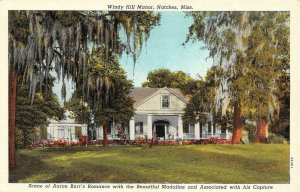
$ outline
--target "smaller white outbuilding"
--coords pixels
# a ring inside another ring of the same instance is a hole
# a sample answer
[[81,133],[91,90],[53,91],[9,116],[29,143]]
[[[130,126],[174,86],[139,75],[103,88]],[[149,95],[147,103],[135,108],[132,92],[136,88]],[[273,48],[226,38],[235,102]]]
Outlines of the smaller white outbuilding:
[[51,119],[49,120],[50,122],[47,128],[47,134],[43,134],[46,135],[41,139],[46,140],[50,140],[55,141],[60,140],[64,140],[76,142],[78,141],[81,135],[86,136],[88,135],[87,130],[87,125],[85,124],[81,124],[75,121],[74,119],[70,118],[71,112],[67,111],[64,115],[65,115],[65,119],[57,121],[58,120]]

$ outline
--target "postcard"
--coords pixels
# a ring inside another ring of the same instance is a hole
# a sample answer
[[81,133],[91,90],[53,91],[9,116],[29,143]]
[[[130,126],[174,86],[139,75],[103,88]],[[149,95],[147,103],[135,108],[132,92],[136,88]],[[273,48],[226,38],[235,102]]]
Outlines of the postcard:
[[299,37],[300,0],[268,0],[263,2],[234,0],[188,1],[95,1],[44,1],[28,0],[23,2],[0,0],[1,10],[0,20],[1,86],[1,173],[0,191],[164,191],[168,190],[189,191],[299,191],[299,131],[297,124],[299,89]]

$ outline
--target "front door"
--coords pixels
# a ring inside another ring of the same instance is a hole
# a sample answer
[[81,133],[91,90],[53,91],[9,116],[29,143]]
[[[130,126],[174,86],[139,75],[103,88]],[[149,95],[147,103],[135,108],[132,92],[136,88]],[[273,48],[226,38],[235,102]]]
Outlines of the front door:
[[153,133],[155,133],[157,138],[160,139],[167,139],[166,136],[167,138],[166,134],[168,133],[168,129],[170,124],[170,122],[166,120],[156,120],[158,121],[154,121],[153,124],[154,125],[153,128]]
[[165,136],[165,125],[161,124],[157,124],[156,126],[155,124],[155,128],[156,136],[159,138],[164,138]]

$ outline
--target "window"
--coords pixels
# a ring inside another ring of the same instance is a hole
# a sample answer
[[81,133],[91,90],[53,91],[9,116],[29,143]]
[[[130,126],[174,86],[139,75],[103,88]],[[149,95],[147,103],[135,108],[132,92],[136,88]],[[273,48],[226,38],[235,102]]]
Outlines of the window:
[[75,129],[75,136],[77,139],[80,138],[81,134],[82,136],[81,127],[77,126],[76,126]]
[[189,125],[186,123],[184,123],[183,126],[183,133],[189,133]]
[[65,133],[64,135],[65,131],[64,129],[58,129],[58,137],[61,138],[65,138]]
[[190,134],[194,134],[195,132],[195,128],[194,124],[186,124],[186,122],[183,126],[183,133]]
[[208,123],[208,131],[211,132],[212,130],[212,122],[210,120]]
[[129,134],[130,130],[129,129],[129,125],[126,125],[125,128],[125,134]]
[[44,140],[48,139],[47,138],[47,127],[41,127],[40,130],[40,138]]
[[162,98],[162,108],[168,108],[170,103],[170,99],[169,95],[163,95]]
[[190,124],[189,129],[189,133],[194,134],[195,132],[195,128],[194,124]]
[[135,133],[139,134],[143,134],[143,122],[137,122],[139,123],[135,123]]
[[111,128],[112,128],[110,123],[107,127],[107,134],[110,135],[111,135],[111,130],[112,132]]

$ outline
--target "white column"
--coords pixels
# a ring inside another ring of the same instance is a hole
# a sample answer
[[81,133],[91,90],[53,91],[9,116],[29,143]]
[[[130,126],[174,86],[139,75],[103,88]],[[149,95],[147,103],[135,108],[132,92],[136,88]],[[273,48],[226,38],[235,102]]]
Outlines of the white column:
[[135,140],[135,127],[134,118],[133,116],[129,123],[130,133],[130,140]]
[[147,139],[151,139],[152,137],[152,131],[153,133],[152,128],[152,115],[148,115],[147,118]]
[[99,139],[103,139],[103,125],[100,125],[98,131],[99,129]]
[[182,115],[178,115],[178,139],[183,139],[183,128]]
[[164,126],[165,134],[165,139],[168,140],[169,139],[168,136],[167,129],[167,125]]
[[58,128],[57,130],[58,126],[54,126],[52,130],[53,130],[53,140],[57,140],[58,136]]
[[99,127],[97,127],[96,130],[96,140],[100,139],[99,138]]
[[51,133],[50,129],[51,131],[51,126],[48,126],[47,129],[47,140],[52,138],[50,138]]
[[206,123],[203,127],[203,131],[202,132],[205,138],[208,138],[209,137],[208,132],[208,124]]
[[200,139],[200,124],[198,121],[195,125],[195,139]]
[[81,127],[82,133],[82,135],[87,136],[88,135],[87,130],[87,126],[83,126]]
[[68,129],[69,135],[68,136],[68,140],[71,141],[72,141],[71,134],[71,127],[69,125]]
[[68,126],[64,126],[64,131],[65,135],[64,133],[64,139],[67,139],[68,141],[69,134],[69,130]]
[[226,139],[229,139],[229,133],[227,128],[226,131]]

